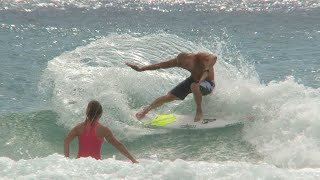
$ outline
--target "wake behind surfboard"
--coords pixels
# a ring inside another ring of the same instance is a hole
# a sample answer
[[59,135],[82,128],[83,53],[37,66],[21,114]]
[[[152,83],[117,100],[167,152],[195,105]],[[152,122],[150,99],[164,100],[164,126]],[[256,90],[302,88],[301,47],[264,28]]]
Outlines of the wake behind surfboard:
[[147,126],[163,128],[172,129],[205,129],[220,128],[224,127],[241,123],[241,121],[239,120],[235,120],[229,117],[230,118],[219,118],[207,117],[202,120],[204,121],[194,122],[194,118],[195,117],[186,115],[168,114],[148,114],[140,121],[142,122]]

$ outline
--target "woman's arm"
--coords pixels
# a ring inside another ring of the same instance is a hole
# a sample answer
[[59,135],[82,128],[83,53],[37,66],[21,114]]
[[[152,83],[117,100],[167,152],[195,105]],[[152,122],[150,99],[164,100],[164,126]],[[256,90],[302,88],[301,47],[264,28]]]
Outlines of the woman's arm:
[[77,126],[75,127],[69,131],[69,132],[64,141],[64,155],[65,157],[69,157],[69,148],[70,144],[77,135]]
[[123,144],[116,139],[109,128],[105,127],[105,133],[106,131],[105,139],[112,145],[121,153],[129,159],[134,163],[138,163],[139,162],[134,159],[134,158],[129,152]]

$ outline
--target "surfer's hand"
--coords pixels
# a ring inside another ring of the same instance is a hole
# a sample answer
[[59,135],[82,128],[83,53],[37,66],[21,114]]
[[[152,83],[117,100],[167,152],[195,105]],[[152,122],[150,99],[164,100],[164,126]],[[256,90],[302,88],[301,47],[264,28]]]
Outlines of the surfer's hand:
[[125,63],[126,65],[139,72],[143,71],[144,70],[140,67],[136,65],[128,63]]

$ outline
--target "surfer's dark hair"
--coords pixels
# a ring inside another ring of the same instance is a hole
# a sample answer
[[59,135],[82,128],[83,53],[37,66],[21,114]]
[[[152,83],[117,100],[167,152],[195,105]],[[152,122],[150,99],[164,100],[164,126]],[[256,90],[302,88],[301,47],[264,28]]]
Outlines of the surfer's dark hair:
[[87,107],[86,114],[87,117],[86,118],[91,124],[96,120],[100,118],[101,117],[103,112],[101,104],[97,101],[95,100],[93,100],[89,102]]

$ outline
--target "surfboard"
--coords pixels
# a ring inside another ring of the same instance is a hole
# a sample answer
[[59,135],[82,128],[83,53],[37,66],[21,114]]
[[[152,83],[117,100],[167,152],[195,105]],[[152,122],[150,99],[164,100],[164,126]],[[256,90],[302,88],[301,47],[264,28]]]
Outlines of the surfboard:
[[173,129],[205,129],[220,128],[235,125],[241,123],[241,120],[236,120],[230,117],[219,118],[211,117],[205,117],[202,121],[196,122],[194,122],[194,116],[189,115],[167,114],[147,114],[144,118],[140,120],[145,126],[164,128]]

